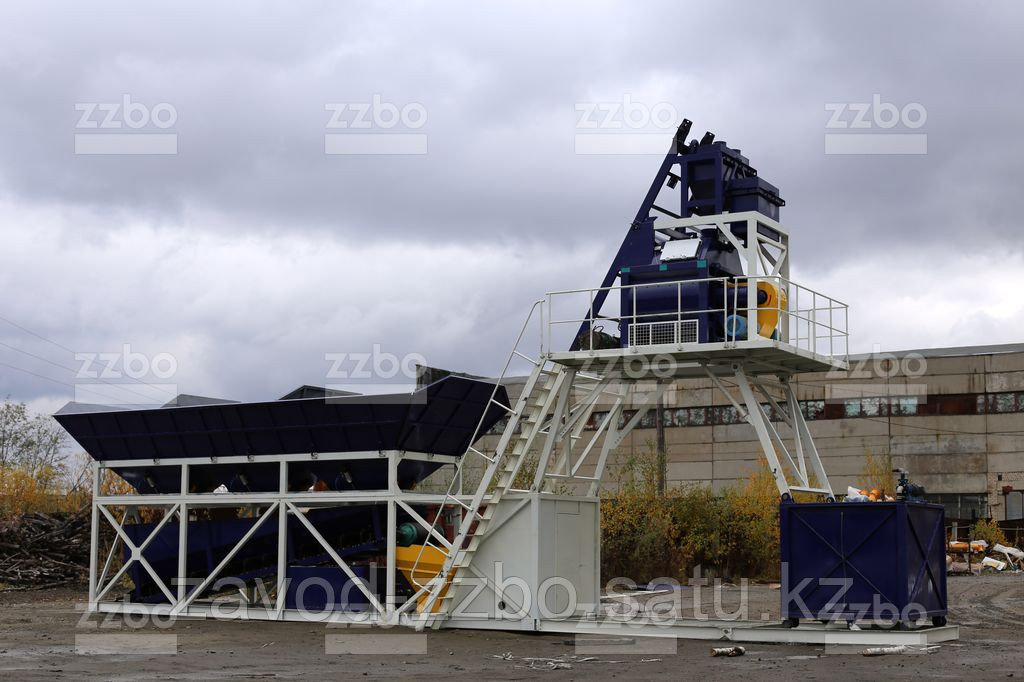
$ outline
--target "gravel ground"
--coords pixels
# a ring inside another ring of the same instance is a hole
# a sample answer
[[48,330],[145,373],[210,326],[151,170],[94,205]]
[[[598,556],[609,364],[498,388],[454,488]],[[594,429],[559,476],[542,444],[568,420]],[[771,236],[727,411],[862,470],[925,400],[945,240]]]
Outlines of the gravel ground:
[[[115,616],[84,616],[78,606],[85,598],[80,589],[0,593],[0,679],[21,680],[81,679],[130,680],[311,679],[332,678],[445,679],[460,676],[477,679],[628,679],[681,678],[708,680],[776,679],[782,674],[803,680],[993,679],[1024,676],[1024,574],[949,577],[951,622],[961,625],[961,639],[933,652],[869,658],[850,651],[848,656],[808,645],[749,645],[745,657],[710,658],[711,643],[683,640],[667,643],[675,652],[629,653],[627,643],[608,643],[597,653],[583,652],[568,636],[449,630],[420,635],[406,629],[357,631],[300,623],[227,622],[190,620],[163,627],[148,625],[135,631]],[[117,633],[134,636],[141,633],[174,637],[154,640],[176,652],[172,655],[148,653],[84,655],[75,651],[91,635]],[[766,586],[750,587],[750,617],[777,610],[778,591]],[[727,593],[726,605],[739,594],[736,590]]]

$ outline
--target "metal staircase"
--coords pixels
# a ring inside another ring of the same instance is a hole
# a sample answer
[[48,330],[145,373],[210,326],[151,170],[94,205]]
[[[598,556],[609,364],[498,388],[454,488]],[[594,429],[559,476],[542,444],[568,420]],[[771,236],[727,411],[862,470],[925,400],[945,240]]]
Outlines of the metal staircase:
[[[417,597],[426,596],[419,605],[418,630],[430,625],[436,629],[446,618],[459,585],[486,534],[498,504],[506,493],[516,490],[513,485],[538,435],[549,432],[548,416],[568,374],[561,366],[548,367],[545,358],[534,359],[521,352],[519,348],[536,312],[542,310],[543,302],[538,301],[534,305],[506,362],[491,399],[492,403],[508,413],[508,419],[492,456],[478,449],[473,445],[482,434],[478,426],[445,496],[444,505],[462,509],[462,517],[456,537],[449,543],[432,527],[423,546],[440,550],[447,557],[438,575],[425,584],[416,584]],[[529,362],[533,368],[514,407],[506,406],[493,397],[516,357]],[[456,492],[456,486],[465,468],[479,457],[487,463],[471,500],[467,503]]]

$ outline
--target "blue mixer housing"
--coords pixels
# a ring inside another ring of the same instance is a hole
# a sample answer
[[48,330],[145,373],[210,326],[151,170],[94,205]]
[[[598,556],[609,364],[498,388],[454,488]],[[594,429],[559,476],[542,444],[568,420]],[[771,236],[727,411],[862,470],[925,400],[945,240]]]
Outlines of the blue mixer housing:
[[[722,312],[734,304],[732,297],[728,297],[725,282],[708,279],[713,278],[744,276],[738,254],[732,246],[720,241],[717,228],[702,230],[694,257],[673,261],[622,267],[618,274],[622,285],[620,307],[624,318],[635,316],[639,322],[670,322],[677,319],[697,320],[697,341],[703,343],[725,340],[726,316]],[[627,319],[623,324],[622,345],[630,344],[629,323]],[[737,299],[741,307],[746,305],[745,287]],[[660,283],[665,286],[641,286],[631,290],[630,285],[656,285]]]
[[[620,304],[619,345],[631,345],[630,324],[692,319],[698,321],[695,342],[706,343],[746,337],[746,319],[736,312],[748,306],[745,286],[734,292],[726,291],[726,283],[708,278],[744,278],[742,259],[734,247],[717,228],[709,227],[696,232],[659,231],[656,213],[673,219],[754,211],[778,221],[780,208],[786,204],[775,186],[759,177],[747,158],[708,132],[699,140],[686,141],[692,122],[684,120],[644,199],[582,323],[571,349],[579,350],[587,338],[589,330],[601,324],[600,311],[617,278],[622,286]],[[696,240],[692,256],[663,260],[664,246],[668,241]],[[726,225],[732,235],[745,245],[748,236],[746,220]],[[671,191],[674,203],[668,208],[657,203],[665,187]],[[758,226],[763,234],[776,239],[780,236],[769,227]],[[664,283],[665,286],[638,287],[635,291],[626,286]],[[760,291],[758,304],[764,303]]]

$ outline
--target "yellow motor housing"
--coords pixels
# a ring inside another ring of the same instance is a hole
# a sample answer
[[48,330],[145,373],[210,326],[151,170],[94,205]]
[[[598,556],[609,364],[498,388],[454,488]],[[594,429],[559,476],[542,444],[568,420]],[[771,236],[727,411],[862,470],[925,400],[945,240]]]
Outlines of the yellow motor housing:
[[[759,335],[770,338],[779,326],[782,311],[787,310],[788,301],[786,291],[770,281],[757,281],[757,290],[764,293],[766,297],[764,302],[758,304],[757,322]],[[746,282],[737,284],[729,284],[730,288],[747,289]]]
[[771,337],[774,331],[778,329],[782,310],[787,310],[787,295],[785,290],[780,288],[770,281],[759,281],[757,285],[758,291],[765,293],[767,297],[764,303],[758,303],[758,333],[762,336]]

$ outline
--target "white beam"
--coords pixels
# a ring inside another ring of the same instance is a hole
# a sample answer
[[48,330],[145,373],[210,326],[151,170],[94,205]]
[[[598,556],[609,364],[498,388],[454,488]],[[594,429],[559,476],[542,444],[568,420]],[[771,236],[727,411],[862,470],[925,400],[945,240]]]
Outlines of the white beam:
[[378,612],[384,614],[386,610],[373,593],[367,588],[362,579],[358,577],[330,544],[323,537],[315,527],[297,507],[290,502],[285,502],[287,506],[313,536],[321,546],[363,594]]
[[216,578],[223,569],[258,530],[281,506],[281,502],[274,502],[256,521],[208,576],[183,600],[179,600],[171,611],[171,615],[180,615]]

